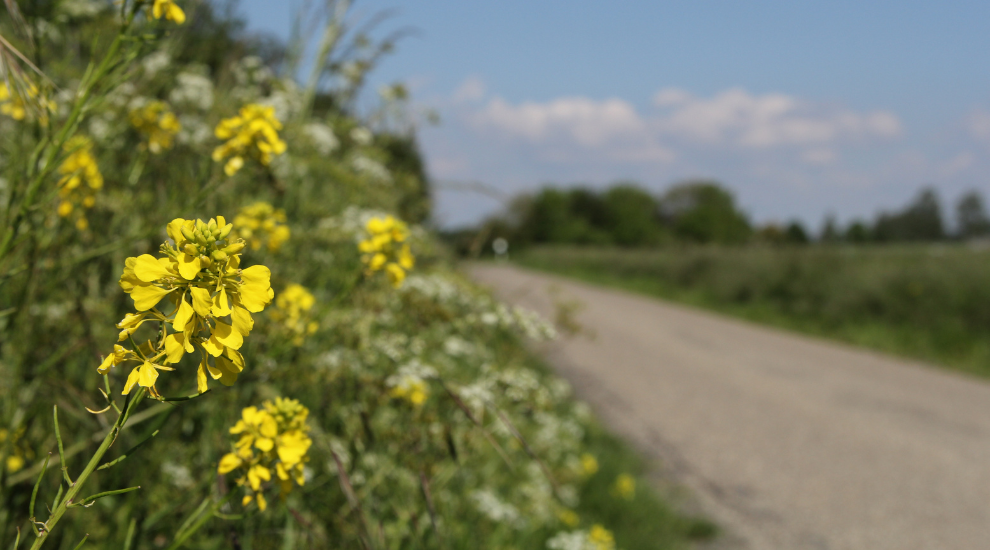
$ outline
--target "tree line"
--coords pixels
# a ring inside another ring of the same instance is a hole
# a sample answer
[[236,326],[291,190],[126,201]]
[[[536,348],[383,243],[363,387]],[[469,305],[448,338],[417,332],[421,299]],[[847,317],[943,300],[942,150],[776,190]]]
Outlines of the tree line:
[[754,224],[738,206],[733,195],[719,181],[693,180],[677,184],[656,197],[635,182],[618,182],[603,190],[595,190],[587,187],[561,188],[547,185],[537,192],[516,196],[503,213],[485,220],[476,228],[448,233],[448,237],[461,253],[476,255],[497,238],[505,238],[514,248],[534,244],[561,244],[636,247],[651,247],[677,243],[733,245],[756,243],[799,245],[816,241],[828,243],[864,243],[925,242],[990,237],[990,222],[982,196],[976,191],[967,192],[955,206],[955,225],[950,229],[943,217],[942,203],[935,189],[925,187],[903,209],[879,212],[873,221],[856,219],[841,227],[834,215],[827,216],[820,231],[812,232],[798,219],[782,224]]

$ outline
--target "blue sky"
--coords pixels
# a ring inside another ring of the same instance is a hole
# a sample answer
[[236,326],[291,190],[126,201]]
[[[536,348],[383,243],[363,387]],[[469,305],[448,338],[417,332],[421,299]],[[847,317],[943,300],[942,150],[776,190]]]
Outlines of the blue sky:
[[[902,206],[925,184],[939,189],[948,212],[961,193],[971,188],[990,194],[990,2],[845,1],[655,2],[519,1],[483,2],[366,0],[356,2],[351,15],[360,21],[388,8],[396,12],[384,27],[417,29],[376,72],[370,87],[402,80],[411,86],[416,103],[438,110],[443,124],[421,130],[421,141],[433,176],[442,181],[480,181],[511,194],[550,182],[580,182],[599,187],[618,179],[633,179],[658,192],[682,179],[700,177],[723,181],[757,222],[784,221],[797,216],[816,229],[830,211],[844,220]],[[499,207],[498,202],[472,193],[440,191],[437,220],[446,226],[470,223]],[[287,36],[293,4],[267,0],[241,0],[241,9],[251,29]]]

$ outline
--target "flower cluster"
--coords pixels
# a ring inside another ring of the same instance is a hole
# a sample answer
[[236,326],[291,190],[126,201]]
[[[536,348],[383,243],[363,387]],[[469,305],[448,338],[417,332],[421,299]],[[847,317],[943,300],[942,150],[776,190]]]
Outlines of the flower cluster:
[[155,19],[160,19],[164,17],[169,20],[181,25],[185,22],[186,18],[184,11],[176,4],[175,0],[154,0],[152,12]]
[[280,292],[275,302],[275,308],[271,315],[272,319],[281,325],[291,336],[293,345],[301,346],[305,337],[315,333],[320,325],[310,317],[310,313],[315,303],[315,298],[306,288],[298,284],[291,284],[284,291]]
[[55,104],[42,96],[37,86],[29,82],[20,93],[5,82],[0,82],[0,113],[20,122],[30,115],[28,100],[36,102],[42,111],[41,120],[44,124],[47,120],[47,113],[55,111]]
[[27,463],[27,461],[35,458],[33,451],[21,441],[25,431],[23,427],[12,433],[6,429],[0,429],[0,449],[6,444],[10,450],[3,463],[8,473],[14,473],[22,469]]
[[224,166],[224,173],[231,176],[242,168],[246,157],[252,157],[264,166],[269,166],[274,155],[281,155],[286,149],[286,143],[279,138],[278,131],[282,129],[282,125],[276,117],[274,107],[250,103],[242,108],[237,116],[221,120],[215,130],[216,138],[227,141],[213,151],[212,158],[216,163],[228,159]]
[[547,541],[547,548],[551,550],[616,550],[616,545],[613,533],[601,525],[597,524],[587,531],[577,531],[560,533]]
[[181,130],[181,125],[177,117],[169,108],[167,104],[161,101],[152,101],[141,107],[132,110],[129,115],[130,122],[139,132],[147,137],[147,144],[141,144],[153,153],[157,154],[172,147],[175,135]]
[[583,453],[580,459],[582,474],[589,477],[597,473],[599,466],[597,459],[589,453]]
[[285,225],[286,217],[284,210],[275,208],[267,202],[259,201],[244,207],[239,211],[233,222],[237,228],[238,236],[246,241],[252,250],[259,250],[264,244],[270,252],[277,252],[284,242],[288,240],[291,234],[289,227]]
[[390,216],[370,218],[365,227],[368,234],[367,238],[359,242],[358,246],[363,255],[362,259],[369,273],[384,270],[392,283],[396,288],[400,287],[405,279],[407,271],[412,269],[414,265],[414,259],[407,241],[409,233],[405,223]]
[[630,474],[620,474],[616,479],[612,486],[612,494],[618,498],[621,498],[627,500],[635,499],[636,485],[635,479]]
[[238,485],[245,486],[248,493],[242,500],[243,507],[256,500],[260,510],[264,511],[268,507],[263,492],[265,483],[271,481],[274,474],[280,484],[280,497],[284,498],[293,489],[293,483],[304,486],[304,465],[308,460],[308,451],[312,442],[307,433],[309,428],[306,422],[309,410],[295,400],[278,397],[274,402],[266,401],[261,409],[253,406],[243,409],[241,419],[229,430],[231,434],[241,435],[235,445],[236,451],[223,456],[218,465],[218,472],[222,475],[238,470],[241,475],[237,480]]
[[424,365],[417,361],[413,361],[399,368],[397,372],[386,380],[386,385],[389,389],[389,394],[392,398],[404,400],[414,407],[419,407],[426,401],[429,395],[427,380],[437,376],[435,369]]
[[[207,375],[225,385],[232,385],[245,365],[243,357],[238,351],[255,324],[250,314],[260,312],[275,298],[270,285],[270,269],[261,265],[240,269],[240,252],[246,247],[242,240],[230,238],[233,228],[221,215],[208,221],[177,219],[168,224],[167,232],[173,244],[165,243],[160,246],[161,258],[147,254],[127,259],[119,284],[132,298],[138,313],[129,314],[116,326],[121,329],[119,341],[131,340],[134,332],[146,321],[159,321],[161,325],[158,341],[130,350],[118,345],[98,369],[102,373],[125,361],[140,362],[129,374],[123,393],[128,394],[135,385],[147,387],[153,396],[158,396],[155,386],[159,370],[170,371],[188,353],[200,352],[200,364],[197,373],[197,387],[201,393],[207,390]],[[166,297],[175,306],[168,316],[155,307]]]
[[58,168],[58,172],[61,176],[58,182],[59,204],[57,210],[60,217],[67,218],[77,211],[76,226],[80,231],[85,231],[89,225],[87,217],[75,207],[79,205],[86,209],[92,208],[95,203],[95,193],[103,187],[104,181],[96,160],[92,152],[92,141],[84,136],[75,136],[66,142],[64,148],[68,155]]

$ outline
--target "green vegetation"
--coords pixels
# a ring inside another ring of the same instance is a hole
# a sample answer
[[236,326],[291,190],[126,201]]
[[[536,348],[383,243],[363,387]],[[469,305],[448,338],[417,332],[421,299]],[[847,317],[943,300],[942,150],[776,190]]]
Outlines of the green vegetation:
[[756,321],[927,361],[985,376],[990,375],[990,286],[986,285],[990,266],[990,252],[961,245],[821,246],[798,247],[702,247],[653,250],[547,247],[529,249],[513,257],[522,265],[706,308]]
[[[705,521],[682,517],[645,489],[629,501],[601,488],[640,469],[633,454],[605,436],[565,383],[534,363],[523,342],[554,337],[554,328],[530,312],[503,305],[456,274],[446,251],[423,225],[430,212],[429,190],[404,89],[396,84],[375,96],[359,92],[368,72],[395,41],[369,35],[381,18],[361,25],[348,14],[346,0],[332,4],[310,82],[299,85],[300,42],[286,46],[244,37],[241,24],[200,1],[6,2],[0,14],[0,293],[0,548],[216,549],[323,548],[543,548],[556,537],[615,539],[626,550],[685,547],[713,532]],[[585,455],[597,457],[597,473],[585,468]]]

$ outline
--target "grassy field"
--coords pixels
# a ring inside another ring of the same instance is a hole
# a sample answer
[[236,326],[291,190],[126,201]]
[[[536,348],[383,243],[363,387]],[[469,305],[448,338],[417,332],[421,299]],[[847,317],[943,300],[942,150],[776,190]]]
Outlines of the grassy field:
[[780,248],[674,248],[658,250],[631,250],[584,248],[537,248],[518,253],[515,260],[524,266],[706,308],[753,321],[855,344],[984,376],[990,376],[990,253],[960,245],[918,245],[877,247],[823,246]]

